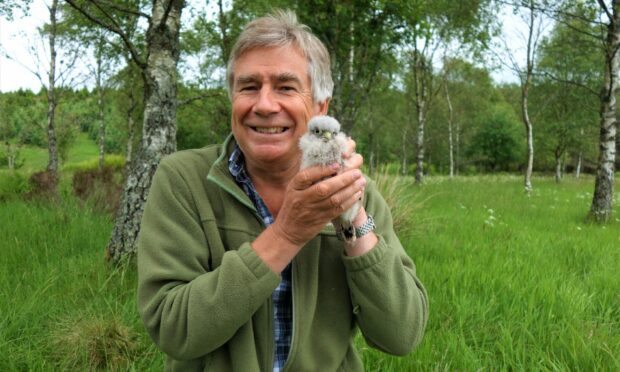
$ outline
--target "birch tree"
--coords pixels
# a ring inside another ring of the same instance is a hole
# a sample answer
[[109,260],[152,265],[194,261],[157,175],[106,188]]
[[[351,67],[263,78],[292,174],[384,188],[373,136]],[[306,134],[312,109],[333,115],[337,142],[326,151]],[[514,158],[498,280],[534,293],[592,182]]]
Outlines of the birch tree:
[[[179,39],[182,11],[185,5],[184,0],[153,0],[150,16],[135,4],[124,4],[93,0],[86,2],[74,0],[64,0],[88,19],[118,36],[131,55],[133,62],[140,68],[144,85],[144,108],[141,143],[126,180],[112,235],[107,248],[107,257],[116,263],[135,253],[135,247],[145,203],[154,173],[161,159],[176,150],[177,68],[180,53]],[[119,23],[118,18],[130,15],[140,17],[148,21],[148,28],[146,32],[146,53],[141,52],[134,41],[130,39]]]
[[516,73],[519,79],[521,89],[520,100],[520,108],[522,120],[524,125],[527,151],[524,178],[524,190],[529,195],[533,188],[531,180],[534,162],[534,142],[533,123],[530,116],[529,101],[531,89],[535,72],[535,65],[540,44],[546,24],[540,4],[535,0],[522,1],[515,6],[525,27],[525,34],[521,33],[520,35],[524,42],[525,52],[525,65],[517,60],[516,54],[514,46],[508,45],[508,41],[504,40],[504,49],[509,52],[507,56],[510,63],[509,67]]
[[617,118],[616,113],[616,95],[618,87],[618,65],[619,61],[618,50],[620,46],[620,0],[612,0],[610,4],[606,4],[603,0],[598,0],[598,4],[608,20],[604,48],[605,63],[604,68],[604,83],[600,93],[600,119],[599,154],[593,198],[590,210],[590,215],[596,222],[606,222],[611,218],[613,202],[616,143]]

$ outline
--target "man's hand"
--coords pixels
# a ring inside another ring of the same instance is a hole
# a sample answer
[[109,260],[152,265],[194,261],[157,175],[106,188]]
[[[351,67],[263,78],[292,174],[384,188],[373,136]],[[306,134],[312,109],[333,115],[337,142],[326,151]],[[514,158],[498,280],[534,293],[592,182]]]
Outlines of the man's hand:
[[338,164],[327,166],[314,166],[301,170],[292,180],[287,187],[283,204],[274,223],[251,244],[253,248],[272,270],[278,273],[294,258],[304,244],[316,236],[327,223],[352,206],[362,195],[366,182],[359,169],[346,170],[338,175],[339,168]]
[[343,157],[345,166],[345,169],[361,169],[363,162],[363,157],[359,154],[355,152],[356,143],[352,138],[348,138],[347,146],[348,144],[347,150],[343,153]]

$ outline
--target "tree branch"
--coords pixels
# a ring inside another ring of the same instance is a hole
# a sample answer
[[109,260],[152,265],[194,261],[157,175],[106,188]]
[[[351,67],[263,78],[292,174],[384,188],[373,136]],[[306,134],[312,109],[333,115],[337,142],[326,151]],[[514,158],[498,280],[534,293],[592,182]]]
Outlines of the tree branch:
[[105,6],[123,13],[145,18],[150,22],[151,20],[151,16],[145,13],[138,10],[131,9],[124,7],[121,6],[113,2],[100,0],[95,0],[95,2],[97,2]]
[[[128,49],[132,57],[132,60],[142,69],[146,69],[146,61],[141,58],[140,54],[135,47],[128,37],[118,26],[113,24],[109,24],[101,20],[89,12],[78,5],[76,3],[74,0],[63,0],[68,4],[77,11],[96,24],[118,35],[123,41],[123,42]],[[94,1],[90,0],[100,9],[101,9],[99,5]],[[109,19],[111,17],[104,12]]]
[[172,9],[173,4],[174,0],[169,0],[168,4],[167,5],[163,16],[158,26],[159,27],[163,27],[167,21],[167,20]]
[[196,101],[201,100],[207,98],[219,97],[223,97],[223,94],[220,92],[209,92],[196,96],[192,97],[182,100],[177,101],[178,106],[182,106],[190,104]]

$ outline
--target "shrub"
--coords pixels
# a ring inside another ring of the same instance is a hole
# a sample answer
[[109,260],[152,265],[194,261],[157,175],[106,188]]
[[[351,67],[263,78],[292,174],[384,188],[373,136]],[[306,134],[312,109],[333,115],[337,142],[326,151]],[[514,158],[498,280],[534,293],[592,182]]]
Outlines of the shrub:
[[113,167],[106,166],[101,171],[98,169],[91,169],[76,171],[73,176],[72,183],[73,192],[78,198],[84,202],[88,201],[92,203],[96,210],[114,214],[119,207],[122,188],[120,178]]
[[31,175],[28,180],[30,189],[26,196],[29,198],[38,198],[51,199],[57,196],[56,190],[57,192],[58,179],[51,171],[43,171],[37,172]]
[[26,194],[30,191],[30,187],[27,176],[19,172],[11,171],[0,172],[0,201],[7,200],[12,198],[21,196]]

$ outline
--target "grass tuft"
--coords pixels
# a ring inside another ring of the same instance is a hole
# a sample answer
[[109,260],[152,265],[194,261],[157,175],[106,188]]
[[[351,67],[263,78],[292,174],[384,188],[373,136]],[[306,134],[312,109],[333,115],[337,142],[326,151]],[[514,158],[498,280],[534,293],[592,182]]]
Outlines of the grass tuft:
[[135,332],[116,317],[110,319],[104,318],[100,315],[87,318],[67,318],[57,323],[56,327],[51,336],[51,341],[58,366],[64,370],[126,370],[136,356],[139,349],[138,344],[138,338]]

